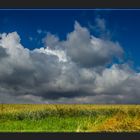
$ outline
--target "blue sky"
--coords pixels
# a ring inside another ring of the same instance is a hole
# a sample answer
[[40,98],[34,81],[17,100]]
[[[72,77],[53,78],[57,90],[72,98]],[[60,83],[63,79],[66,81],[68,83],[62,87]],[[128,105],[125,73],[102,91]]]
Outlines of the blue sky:
[[[9,98],[11,103],[140,103],[140,86],[140,58],[139,54],[140,50],[140,10],[113,10],[109,9],[103,10],[100,9],[96,10],[43,10],[10,10],[0,10],[0,36],[1,34],[0,45],[0,102],[9,103]],[[42,41],[45,40],[46,44]]]
[[[139,57],[140,47],[140,10],[0,10],[0,22],[1,24],[0,29],[0,33],[5,32],[9,33],[10,32],[17,31],[21,38],[21,41],[24,46],[31,49],[42,46],[41,41],[41,39],[45,36],[45,32],[50,32],[54,34],[57,34],[60,38],[61,39],[65,39],[67,33],[72,31],[74,23],[75,19],[77,21],[83,26],[89,27],[89,23],[94,26],[95,18],[98,17],[103,18],[105,19],[108,30],[110,30],[112,37],[113,40],[117,40],[121,44],[125,51],[126,55],[126,57],[131,58],[136,66],[140,65]],[[40,30],[44,31],[44,34],[39,35],[36,30]],[[96,31],[90,30],[92,34],[96,35]],[[35,40],[33,41],[32,41],[28,38],[32,38]]]

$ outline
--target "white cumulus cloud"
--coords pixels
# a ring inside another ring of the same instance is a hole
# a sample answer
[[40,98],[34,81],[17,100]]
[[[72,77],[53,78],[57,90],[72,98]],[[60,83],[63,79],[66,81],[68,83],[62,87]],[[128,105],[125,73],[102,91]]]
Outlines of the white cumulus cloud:
[[[60,40],[58,36],[48,33],[46,37],[43,38],[44,46],[41,48],[37,48],[33,50],[30,50],[21,44],[20,37],[17,32],[7,33],[9,34],[3,33],[1,34],[0,45],[0,102],[7,103],[140,103],[140,74],[134,70],[126,63],[121,64],[113,63],[113,59],[122,59],[124,52],[122,48],[119,43],[108,39],[102,38],[98,38],[91,34],[89,30],[85,27],[82,27],[79,22],[75,22],[73,31],[67,34],[66,40]],[[100,26],[104,29],[104,25],[102,21],[98,21]],[[107,67],[109,63],[111,66]]]

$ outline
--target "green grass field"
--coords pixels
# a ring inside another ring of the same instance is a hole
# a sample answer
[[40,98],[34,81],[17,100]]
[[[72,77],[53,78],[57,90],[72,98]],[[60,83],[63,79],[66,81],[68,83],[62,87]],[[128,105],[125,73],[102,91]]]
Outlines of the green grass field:
[[16,104],[0,104],[0,132],[140,132],[140,105],[77,105],[79,104],[73,105],[44,105]]

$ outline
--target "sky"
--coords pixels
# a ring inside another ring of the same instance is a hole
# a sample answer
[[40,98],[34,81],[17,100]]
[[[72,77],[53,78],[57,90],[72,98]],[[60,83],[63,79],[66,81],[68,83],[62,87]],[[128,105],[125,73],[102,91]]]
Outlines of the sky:
[[140,104],[140,63],[139,59],[140,45],[140,10],[130,10],[94,9],[88,10],[84,9],[78,10],[59,10],[55,9],[51,10],[10,10],[0,10],[0,102],[4,103],[80,103],[107,104]]

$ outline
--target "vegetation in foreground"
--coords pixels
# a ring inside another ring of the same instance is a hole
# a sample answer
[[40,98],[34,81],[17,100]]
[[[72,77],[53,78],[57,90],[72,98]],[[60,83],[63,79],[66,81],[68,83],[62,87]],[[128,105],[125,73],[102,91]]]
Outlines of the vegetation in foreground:
[[140,105],[80,105],[76,104],[70,105],[60,105],[54,104],[46,105],[20,104],[0,104],[0,132],[140,132]]

